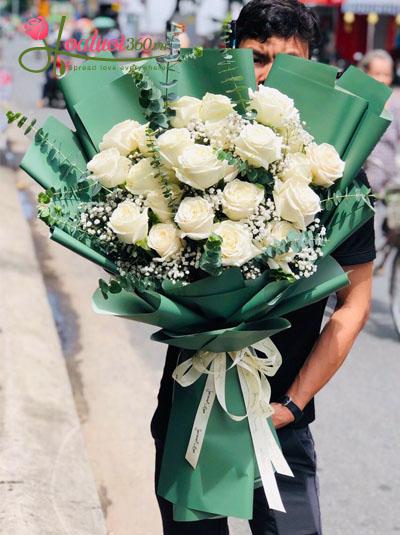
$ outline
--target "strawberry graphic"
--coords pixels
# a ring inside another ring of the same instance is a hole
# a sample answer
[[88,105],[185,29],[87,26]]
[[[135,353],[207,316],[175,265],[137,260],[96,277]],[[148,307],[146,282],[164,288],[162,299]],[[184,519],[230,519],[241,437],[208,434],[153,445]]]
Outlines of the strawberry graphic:
[[39,16],[28,20],[23,26],[25,33],[35,40],[42,40],[46,38],[48,34],[49,29],[47,21],[45,20],[43,16]]

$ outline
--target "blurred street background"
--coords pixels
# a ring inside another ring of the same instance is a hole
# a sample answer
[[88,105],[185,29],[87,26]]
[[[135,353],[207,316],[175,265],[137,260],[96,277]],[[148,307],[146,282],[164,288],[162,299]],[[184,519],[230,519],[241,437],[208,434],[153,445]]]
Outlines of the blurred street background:
[[[48,239],[47,227],[35,219],[35,198],[40,188],[17,166],[29,142],[17,127],[8,127],[4,112],[0,112],[0,273],[2,301],[0,305],[0,535],[160,535],[162,530],[153,488],[153,445],[149,429],[164,360],[165,347],[149,340],[152,329],[144,325],[94,314],[90,299],[102,271]],[[317,447],[324,534],[329,535],[388,535],[400,533],[400,436],[399,413],[400,343],[389,309],[390,256],[385,266],[374,279],[372,315],[342,369],[317,398],[317,419],[312,428]],[[0,0],[0,98],[3,108],[22,112],[42,124],[50,113],[72,127],[60,95],[44,92],[45,74],[32,74],[18,66],[18,56],[32,42],[21,30],[21,22],[41,13],[53,22],[53,34],[62,13],[68,15],[67,35],[88,35],[96,26],[104,32],[163,40],[168,20],[180,20],[186,25],[186,45],[218,46],[221,24],[228,12],[237,17],[242,2],[223,0],[125,0],[111,5],[97,2],[37,2]],[[324,45],[313,53],[316,59],[342,66],[358,62],[369,49],[378,48],[387,50],[393,57],[396,83],[400,41],[400,0],[322,0],[314,2],[324,29]],[[245,522],[231,521],[232,535],[250,534]],[[79,524],[73,521],[82,502],[90,515]],[[70,490],[80,473],[82,493],[74,496]],[[29,489],[19,473],[27,467],[32,480]],[[30,451],[31,442],[49,449],[44,459],[38,450]],[[61,447],[54,435],[61,419],[66,422],[60,433]],[[39,52],[31,61],[37,67],[43,63]],[[39,355],[39,361],[24,359],[24,354]],[[54,431],[51,439],[44,435],[46,426]],[[83,433],[83,443],[75,436],[76,428]],[[24,440],[13,437],[23,429]],[[378,242],[383,240],[378,228]]]

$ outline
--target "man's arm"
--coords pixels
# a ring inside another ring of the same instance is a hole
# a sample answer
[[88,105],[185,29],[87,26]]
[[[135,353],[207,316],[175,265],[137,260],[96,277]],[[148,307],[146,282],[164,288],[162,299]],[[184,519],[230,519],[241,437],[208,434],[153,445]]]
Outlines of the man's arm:
[[[343,363],[359,333],[367,321],[370,310],[372,282],[373,261],[359,265],[349,266],[343,268],[349,275],[350,285],[337,293],[337,305],[334,312],[322,331],[314,347],[287,393],[302,410],[312,398],[332,377]],[[275,412],[272,418],[276,428],[282,427],[292,422],[294,418],[289,409],[277,403],[272,403]]]

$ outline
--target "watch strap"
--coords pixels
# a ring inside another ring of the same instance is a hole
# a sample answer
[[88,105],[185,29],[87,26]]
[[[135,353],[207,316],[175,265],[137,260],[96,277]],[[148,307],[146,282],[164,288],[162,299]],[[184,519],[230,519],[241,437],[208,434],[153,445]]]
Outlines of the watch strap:
[[281,397],[277,402],[288,408],[293,415],[294,417],[294,423],[297,423],[303,416],[303,411],[293,402],[289,396],[286,395]]

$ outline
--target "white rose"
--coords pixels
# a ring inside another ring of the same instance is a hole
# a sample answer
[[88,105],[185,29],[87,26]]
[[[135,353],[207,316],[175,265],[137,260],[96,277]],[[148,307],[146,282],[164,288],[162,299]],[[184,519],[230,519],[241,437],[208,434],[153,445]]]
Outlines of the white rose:
[[334,184],[335,181],[343,176],[345,166],[345,162],[340,157],[338,153],[334,147],[327,143],[318,144],[312,143],[307,148],[307,154],[310,160],[313,179],[313,183],[319,186],[328,187]]
[[235,266],[239,267],[247,262],[261,253],[261,251],[253,244],[250,232],[242,223],[226,220],[214,225],[213,232],[222,238],[221,253],[221,263],[225,266]]
[[115,148],[109,148],[95,155],[87,164],[87,169],[93,174],[92,178],[99,181],[105,188],[112,188],[124,183],[127,177],[131,164],[129,159],[120,155],[119,151]]
[[229,97],[222,95],[218,94],[206,93],[202,99],[199,114],[200,112],[200,118],[204,121],[218,121],[225,118],[229,115],[234,112],[234,105]]
[[164,261],[169,259],[181,250],[183,245],[179,237],[179,230],[173,223],[161,223],[153,226],[150,230],[147,242],[148,246],[155,251],[160,256],[159,261]]
[[312,137],[305,129],[298,125],[297,128],[288,128],[283,135],[285,139],[287,150],[288,148],[289,153],[294,153],[303,152],[304,146],[308,144],[313,141]]
[[191,137],[189,130],[185,128],[175,128],[168,130],[162,134],[157,139],[157,143],[162,161],[168,167],[175,168],[178,164],[178,158],[186,148],[193,145],[194,141]]
[[229,133],[229,120],[225,118],[219,121],[206,121],[204,124],[204,132],[206,136],[209,140],[211,145],[216,146],[219,148],[228,148],[230,144]]
[[194,120],[199,119],[199,113],[201,104],[201,100],[194,97],[189,96],[185,96],[180,98],[170,106],[176,113],[174,117],[172,117],[170,122],[172,127],[177,128],[187,127],[190,122]]
[[132,194],[145,196],[152,191],[160,188],[160,183],[156,176],[156,172],[151,163],[151,159],[147,158],[144,158],[130,168],[126,182],[126,189]]
[[[260,248],[264,249],[286,239],[288,235],[291,231],[296,231],[298,232],[294,225],[286,221],[272,221],[266,227],[266,232],[262,240],[257,244]],[[295,254],[294,252],[288,252],[268,259],[267,263],[270,269],[281,269],[284,273],[293,274],[289,264],[294,260]]]
[[184,237],[186,236],[194,240],[198,240],[207,239],[212,232],[214,216],[214,212],[210,203],[201,197],[187,197],[182,200],[175,216],[175,221],[183,232],[180,236]]
[[280,221],[272,221],[267,224],[265,228],[265,231],[261,240],[257,241],[257,246],[264,249],[286,239],[289,233],[293,231],[299,232],[293,224],[287,221],[282,220]]
[[274,221],[267,224],[266,229],[266,239],[269,246],[276,241],[280,241],[285,240],[290,232],[294,231],[298,232],[295,226],[287,221]]
[[146,200],[146,204],[156,215],[161,222],[167,222],[172,221],[172,210],[169,202],[180,198],[182,192],[179,187],[175,184],[170,184],[168,187],[172,194],[170,199],[166,198],[160,186],[156,190],[150,191],[147,195]]
[[144,125],[143,125],[136,129],[135,134],[136,139],[137,141],[138,149],[141,153],[142,155],[146,156],[150,156],[151,152],[148,145],[148,138],[146,132],[147,127],[148,129],[148,124]]
[[224,188],[222,199],[223,212],[231,219],[237,221],[247,218],[252,214],[253,214],[260,203],[264,198],[264,188],[251,183],[235,179],[227,184]]
[[240,134],[235,140],[235,152],[241,159],[246,161],[251,165],[255,167],[263,167],[267,170],[270,164],[281,157],[282,139],[278,136],[268,127],[258,124],[247,124],[242,130]]
[[286,157],[284,163],[284,168],[280,176],[281,181],[285,181],[291,178],[302,178],[305,182],[310,183],[312,178],[311,168],[311,164],[309,158],[303,153],[299,152],[297,153],[289,153]]
[[226,161],[219,161],[213,149],[209,146],[195,144],[186,148],[178,159],[178,165],[175,169],[176,175],[181,182],[185,183],[198,190],[204,190],[216,184],[222,179],[230,180],[239,173],[233,166],[228,165]]
[[303,230],[314,220],[315,216],[321,209],[319,196],[311,189],[303,179],[295,178],[291,178],[284,182],[276,183],[273,193],[277,214],[281,218],[293,223],[298,229]]
[[148,231],[148,219],[147,208],[142,213],[138,207],[133,201],[127,200],[118,205],[112,214],[109,223],[110,227],[122,243],[133,244],[146,238]]
[[290,98],[276,89],[260,85],[255,92],[249,89],[249,93],[250,101],[248,109],[257,111],[256,121],[264,125],[279,128],[283,127],[288,120],[292,119],[296,112],[293,99]]
[[129,153],[138,149],[138,143],[137,134],[138,130],[143,129],[142,125],[136,121],[128,119],[117,124],[110,129],[103,137],[99,145],[100,152],[101,151],[114,147],[118,150],[121,155],[125,156],[129,154]]

